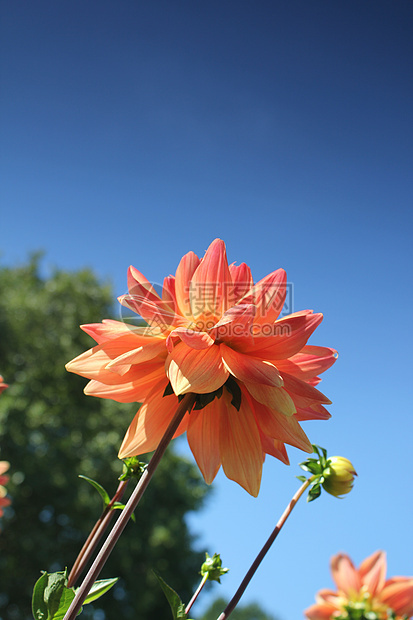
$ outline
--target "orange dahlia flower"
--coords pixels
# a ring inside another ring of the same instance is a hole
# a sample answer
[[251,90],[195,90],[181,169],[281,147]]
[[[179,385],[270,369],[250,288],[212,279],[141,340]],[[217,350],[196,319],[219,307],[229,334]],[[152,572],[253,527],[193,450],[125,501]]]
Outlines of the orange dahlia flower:
[[83,325],[82,329],[92,336],[98,344],[69,363],[66,369],[91,379],[84,393],[121,402],[143,402],[127,432],[119,453],[121,459],[155,450],[175,411],[180,396],[190,392],[198,394],[194,409],[183,418],[175,437],[186,431],[190,448],[207,483],[212,483],[221,465],[227,477],[237,482],[255,497],[258,493],[265,454],[269,454],[288,464],[288,458],[284,444],[290,444],[310,453],[313,448],[298,422],[311,419],[328,419],[330,415],[323,405],[331,402],[314,387],[319,381],[317,375],[333,365],[337,355],[335,349],[306,345],[307,340],[322,320],[322,315],[306,310],[279,318],[286,296],[286,272],[281,268],[254,284],[249,267],[245,263],[228,265],[224,241],[215,239],[201,260],[191,251],[182,258],[174,276],[165,277],[161,296],[137,269],[130,267],[128,274],[128,294],[119,298],[120,303],[140,315],[148,323],[145,328],[107,319],[100,324]]
[[10,464],[6,461],[0,461],[0,517],[3,516],[3,508],[11,504],[11,500],[5,496],[8,494],[6,489],[3,485],[7,484],[10,478],[6,475],[2,475],[9,469]]
[[338,554],[331,559],[331,569],[333,578],[338,588],[337,592],[326,589],[320,590],[316,597],[317,603],[306,610],[304,615],[310,620],[325,620],[361,618],[376,618],[376,620],[385,620],[389,618],[400,620],[411,618],[413,614],[413,577],[392,577],[386,581],[386,554],[382,551],[377,551],[362,562],[357,570],[347,554]]
[[0,395],[8,386],[8,385],[4,383],[3,377],[0,374]]

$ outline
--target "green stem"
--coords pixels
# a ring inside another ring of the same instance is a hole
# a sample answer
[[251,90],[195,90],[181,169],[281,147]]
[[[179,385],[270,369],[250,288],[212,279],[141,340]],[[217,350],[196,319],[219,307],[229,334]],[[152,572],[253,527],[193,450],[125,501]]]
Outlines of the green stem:
[[273,531],[260,551],[249,569],[235,594],[217,620],[226,620],[233,611],[238,603],[252,578],[262,561],[278,535],[297,502],[313,480],[313,476],[302,484],[289,503]]
[[112,507],[116,502],[120,500],[124,492],[129,481],[127,480],[119,483],[116,493],[106,506],[97,522],[95,524],[77,557],[69,575],[67,587],[73,587],[88,562],[109,524],[114,515],[114,511]]
[[205,574],[202,579],[197,589],[193,595],[190,601],[186,607],[185,610],[185,614],[188,614],[192,606],[195,602],[200,593],[208,579],[208,574]]
[[182,399],[172,420],[164,434],[146,469],[142,475],[135,489],[121,513],[113,528],[102,547],[99,553],[78,590],[63,620],[74,620],[90,590],[99,575],[109,556],[146,489],[165,451],[183,418],[188,410],[191,410],[195,402],[196,395],[192,393],[188,393]]

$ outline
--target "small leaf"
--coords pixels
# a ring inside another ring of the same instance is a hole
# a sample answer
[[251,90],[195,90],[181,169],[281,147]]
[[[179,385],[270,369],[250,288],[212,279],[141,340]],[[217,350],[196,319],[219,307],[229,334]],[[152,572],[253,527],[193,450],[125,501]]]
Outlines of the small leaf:
[[297,479],[302,482],[306,482],[307,480],[308,479],[304,476],[296,476]]
[[41,578],[36,582],[33,593],[32,604],[32,609],[35,620],[62,620],[70,606],[75,594],[73,588],[67,588],[67,571],[61,572],[49,573],[44,572]]
[[158,580],[161,587],[168,601],[171,608],[172,614],[174,620],[188,620],[185,611],[185,606],[179,596],[160,576],[156,571],[153,571]]
[[108,494],[104,488],[98,483],[92,479],[88,477],[83,475],[79,475],[79,478],[83,479],[90,483],[98,492],[102,498],[103,501],[105,506],[110,502],[110,498]]
[[[111,509],[117,509],[122,510],[126,507],[125,504],[123,504],[119,502],[115,502],[112,506]],[[132,521],[135,523],[136,523],[136,518],[134,513],[132,513],[131,516]]]
[[118,580],[118,578],[111,578],[113,579],[108,579],[96,581],[93,585],[83,604],[87,604],[99,598],[104,594],[111,588],[113,587]]
[[[61,596],[59,602],[59,606],[54,615],[49,617],[52,620],[62,620],[66,614],[75,596],[75,591],[71,588],[64,587],[62,591]],[[82,610],[80,610],[78,615],[80,614]]]

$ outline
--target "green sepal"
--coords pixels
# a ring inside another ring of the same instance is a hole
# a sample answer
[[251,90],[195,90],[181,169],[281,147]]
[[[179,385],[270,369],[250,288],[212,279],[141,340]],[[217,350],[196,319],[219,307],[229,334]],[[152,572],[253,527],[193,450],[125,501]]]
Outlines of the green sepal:
[[138,457],[134,456],[123,459],[123,470],[122,474],[118,479],[121,481],[126,481],[132,478],[139,479],[147,467],[147,463],[140,461]]
[[85,480],[90,484],[97,490],[101,497],[105,506],[109,504],[110,500],[110,496],[109,495],[106,491],[99,483],[92,479],[88,477],[83,475],[79,475],[78,477]]
[[307,503],[313,501],[319,497],[321,493],[321,487],[319,483],[316,484],[310,488],[307,499]]
[[205,553],[206,558],[203,564],[202,563],[200,574],[204,577],[206,576],[208,580],[216,581],[221,584],[220,577],[225,574],[230,570],[227,568],[222,568],[222,562],[220,554],[215,553],[211,558],[208,553]]
[[[119,502],[115,502],[111,507],[112,510],[116,509],[121,510],[122,510],[125,508],[125,504],[123,504]],[[131,514],[131,519],[132,519],[135,524],[136,522],[136,518],[134,513]]]
[[172,386],[170,382],[169,381],[164,391],[163,396],[164,397],[174,394],[174,392]]
[[308,479],[304,476],[296,476],[297,479],[302,482],[306,482],[307,480]]
[[242,398],[241,390],[237,382],[233,379],[231,375],[230,375],[224,384],[224,386],[232,396],[231,404],[239,411],[241,404],[241,396]]
[[110,579],[100,580],[95,582],[89,592],[84,602],[84,604],[90,603],[96,600],[105,594],[109,589],[113,587],[118,580],[118,578],[112,578]]
[[216,398],[221,398],[223,391],[223,385],[220,388],[213,392],[205,394],[199,394],[197,395],[195,404],[193,408],[195,410],[199,410],[203,408],[212,402]]
[[160,585],[169,603],[172,612],[172,616],[174,620],[189,620],[185,611],[185,606],[176,591],[171,588],[160,576],[155,570],[153,572],[157,578]]

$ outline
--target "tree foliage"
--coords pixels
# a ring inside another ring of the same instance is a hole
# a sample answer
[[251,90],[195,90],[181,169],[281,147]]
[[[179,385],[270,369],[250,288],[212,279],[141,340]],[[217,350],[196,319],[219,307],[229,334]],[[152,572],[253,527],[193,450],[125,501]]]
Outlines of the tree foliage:
[[[102,501],[88,483],[77,478],[81,474],[95,479],[113,495],[122,469],[117,453],[123,435],[136,410],[136,404],[120,404],[83,395],[85,380],[65,372],[65,363],[94,344],[79,328],[80,324],[95,322],[113,315],[111,287],[98,281],[90,269],[72,273],[56,270],[48,277],[41,276],[39,256],[34,256],[28,263],[18,267],[0,269],[0,370],[10,387],[0,397],[0,458],[11,462],[11,478],[8,488],[13,503],[2,523],[0,538],[0,619],[5,620],[31,619],[30,600],[32,589],[42,570],[53,571],[71,567],[83,542],[101,511]],[[107,617],[152,619],[168,617],[169,610],[150,568],[156,569],[185,599],[189,601],[204,555],[193,551],[193,541],[184,521],[186,512],[200,508],[207,490],[195,465],[177,456],[170,446],[136,514],[136,524],[129,523],[101,577],[120,577],[118,584],[103,600],[86,608],[83,615],[91,617],[102,605]]]
[[[257,603],[252,603],[244,605],[239,604],[230,616],[231,620],[276,620],[275,616],[267,614]],[[222,597],[215,599],[200,620],[216,620],[225,608],[228,602]]]

